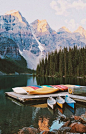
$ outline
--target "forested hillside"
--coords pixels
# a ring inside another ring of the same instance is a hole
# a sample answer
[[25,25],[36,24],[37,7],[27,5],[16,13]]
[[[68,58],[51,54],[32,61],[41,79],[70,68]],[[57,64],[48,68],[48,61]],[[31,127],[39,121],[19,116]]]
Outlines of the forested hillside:
[[77,46],[74,46],[74,48],[65,48],[61,50],[61,48],[59,52],[56,51],[58,50],[54,51],[56,52],[48,53],[48,55],[46,55],[46,58],[41,60],[39,64],[38,63],[37,67],[36,71],[37,75],[42,76],[55,76],[59,77],[60,75],[60,77],[65,76],[63,77],[70,76],[86,76],[86,47],[85,47],[78,49]]
[[9,74],[14,73],[20,73],[18,74],[23,73],[31,73],[29,74],[35,73],[35,71],[27,68],[27,64],[24,58],[21,56],[21,60],[14,60],[9,58],[5,59],[1,59],[0,57],[0,71],[3,73]]

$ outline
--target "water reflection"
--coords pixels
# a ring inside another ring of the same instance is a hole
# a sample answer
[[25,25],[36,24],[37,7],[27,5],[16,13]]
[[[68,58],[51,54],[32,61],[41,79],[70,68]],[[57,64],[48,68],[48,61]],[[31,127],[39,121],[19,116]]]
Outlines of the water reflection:
[[[27,76],[27,84],[28,86],[37,85],[36,78],[37,77],[33,77]],[[33,83],[34,83],[34,84],[33,85]]]
[[62,114],[65,112],[63,110],[65,109],[58,107],[58,111]]
[[64,77],[60,78],[44,77],[37,77],[36,80],[37,80],[37,84],[40,85],[53,85],[66,84],[79,85],[86,86],[86,82],[85,79],[81,79],[69,77],[63,78]]
[[52,109],[48,106],[47,105],[49,112],[53,115],[54,115],[57,108],[55,106],[55,109]]
[[44,117],[43,118],[39,118],[38,123],[39,129],[40,131],[44,131],[45,129],[45,131],[49,131],[49,119]]
[[7,75],[5,76],[0,76],[0,89],[4,89],[9,88],[16,87],[20,86],[18,87],[22,86],[20,87],[25,86],[29,86],[33,85],[33,82],[35,86],[36,84],[37,86],[36,77],[34,77],[27,75],[19,75],[15,76],[15,75],[10,76],[9,74],[9,76]]
[[50,132],[51,131],[55,129],[59,130],[58,129],[63,125],[63,122],[59,120],[54,120],[50,128]]
[[42,103],[44,104],[40,104],[32,105],[32,107],[44,108],[48,107],[47,106],[47,103]]
[[12,76],[0,76],[0,89],[4,88],[2,89],[4,89],[17,86],[27,85],[27,78],[28,77],[24,76],[20,75],[22,76],[16,76],[18,77]]
[[[50,130],[54,128],[55,128],[56,124],[58,125],[60,117],[59,113],[57,112],[59,111],[63,114],[64,114],[68,117],[69,117],[74,114],[79,116],[84,113],[85,113],[86,109],[86,106],[79,103],[76,103],[76,108],[74,112],[69,109],[69,108],[65,106],[63,110],[62,110],[57,106],[54,111],[53,111],[47,107],[46,99],[44,102],[43,100],[39,102],[38,101],[30,102],[23,104],[11,98],[11,100],[8,96],[7,98],[4,93],[12,91],[12,87],[24,86],[35,85],[42,85],[47,84],[51,85],[60,84],[71,84],[82,85],[86,85],[85,81],[84,79],[80,79],[60,78],[42,78],[40,77],[38,78],[27,75],[18,75],[16,76],[0,76],[0,130],[2,134],[12,134],[16,133],[21,129],[25,127],[33,127],[42,130],[47,129],[45,130]],[[46,126],[44,124],[45,122]],[[57,130],[57,127],[56,128]]]

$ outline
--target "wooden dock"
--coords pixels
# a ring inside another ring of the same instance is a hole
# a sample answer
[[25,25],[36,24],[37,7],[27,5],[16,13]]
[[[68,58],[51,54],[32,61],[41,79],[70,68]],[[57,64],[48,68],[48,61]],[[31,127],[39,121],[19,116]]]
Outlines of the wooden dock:
[[37,100],[42,99],[46,99],[51,96],[54,97],[61,96],[65,97],[67,95],[73,99],[80,102],[86,102],[86,97],[85,96],[75,95],[70,94],[67,92],[62,92],[50,94],[42,95],[29,95],[31,94],[24,95],[18,94],[14,92],[5,92],[6,95],[19,101],[23,102],[32,101],[30,100],[35,100],[39,99]]

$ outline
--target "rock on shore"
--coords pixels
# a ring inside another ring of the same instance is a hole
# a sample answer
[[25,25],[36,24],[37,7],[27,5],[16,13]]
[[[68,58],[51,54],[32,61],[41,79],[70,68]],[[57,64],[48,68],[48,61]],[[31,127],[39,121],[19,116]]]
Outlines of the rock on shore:
[[[60,117],[60,121],[61,119],[64,123],[62,127],[57,130],[57,129],[52,130],[52,132],[50,131],[39,131],[39,130],[35,128],[25,127],[21,129],[18,133],[19,134],[27,134],[25,133],[30,134],[67,134],[80,133],[78,134],[82,133],[86,133],[86,122],[81,118],[82,116],[83,115],[79,116],[71,116],[71,118],[69,118],[65,117],[67,118],[63,117],[65,118],[62,117],[64,116]],[[84,117],[86,117],[86,114],[83,114]]]

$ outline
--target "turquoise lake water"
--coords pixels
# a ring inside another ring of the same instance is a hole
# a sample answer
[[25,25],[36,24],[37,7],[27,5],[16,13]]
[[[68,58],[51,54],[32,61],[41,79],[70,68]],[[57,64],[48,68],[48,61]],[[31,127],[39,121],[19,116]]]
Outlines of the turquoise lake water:
[[41,102],[36,101],[32,103],[23,104],[11,98],[5,96],[5,92],[9,92],[12,91],[12,87],[37,85],[48,85],[63,84],[67,84],[82,85],[86,86],[86,79],[65,78],[44,78],[40,77],[38,78],[27,75],[14,75],[10,76],[0,76],[0,134],[17,134],[20,130],[21,129],[25,127],[33,127],[39,129],[40,131],[44,130],[48,130],[52,131],[53,129],[57,129],[64,123],[60,120],[59,111],[65,115],[65,116],[69,117],[72,115],[78,115],[78,116],[86,112],[86,107],[84,104],[76,103],[76,107],[75,110],[69,108],[66,104],[63,110],[61,109],[57,106],[56,107],[54,111],[49,108],[46,103],[46,99],[45,101],[39,101]]

